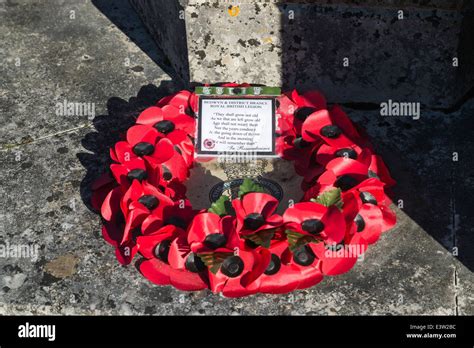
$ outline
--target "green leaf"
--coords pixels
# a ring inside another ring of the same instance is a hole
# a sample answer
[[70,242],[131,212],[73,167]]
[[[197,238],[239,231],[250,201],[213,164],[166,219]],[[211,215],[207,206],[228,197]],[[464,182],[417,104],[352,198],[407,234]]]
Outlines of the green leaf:
[[312,236],[306,235],[290,230],[285,230],[287,237],[288,242],[290,251],[294,252],[297,249],[301,246],[305,245],[309,243],[317,243],[321,241],[321,240],[317,238]]
[[263,248],[268,248],[270,247],[271,239],[273,238],[275,229],[269,229],[267,230],[260,231],[250,235],[244,236],[244,238],[248,239],[255,243],[255,244],[265,247]]
[[243,195],[244,195],[250,192],[260,192],[264,193],[265,192],[264,188],[256,183],[251,179],[249,178],[245,178],[239,189],[238,195],[240,199]]
[[342,199],[341,198],[341,190],[340,188],[336,188],[322,193],[315,198],[314,198],[309,201],[321,204],[327,207],[334,205],[340,209],[342,209],[343,203]]
[[285,232],[287,236],[288,241],[290,244],[294,243],[299,239],[304,236],[303,234],[290,230],[285,230]]
[[214,213],[220,216],[229,215],[234,215],[235,213],[233,210],[229,197],[230,196],[222,195],[218,200],[211,204],[211,207],[207,210],[209,211],[207,212]]
[[216,253],[198,253],[197,256],[200,257],[203,262],[209,269],[213,274],[216,274],[220,268],[221,265],[224,260],[228,257],[232,256],[233,254],[234,253],[218,252]]

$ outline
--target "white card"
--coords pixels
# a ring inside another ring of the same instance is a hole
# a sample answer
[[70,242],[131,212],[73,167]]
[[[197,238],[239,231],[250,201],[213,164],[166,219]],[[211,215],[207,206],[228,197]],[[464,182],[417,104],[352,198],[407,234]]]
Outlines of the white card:
[[250,152],[258,156],[275,156],[275,106],[273,98],[222,98],[200,97],[198,128],[198,142],[197,155],[220,155],[224,156],[238,152]]

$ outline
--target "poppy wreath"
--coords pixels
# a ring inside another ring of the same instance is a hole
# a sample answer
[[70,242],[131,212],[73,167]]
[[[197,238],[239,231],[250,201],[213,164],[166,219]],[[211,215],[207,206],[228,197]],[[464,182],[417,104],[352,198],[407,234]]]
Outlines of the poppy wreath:
[[[181,290],[192,291],[207,289],[228,297],[239,297],[257,293],[284,293],[313,286],[327,276],[335,276],[349,271],[371,243],[376,243],[381,234],[395,225],[397,216],[388,208],[391,202],[384,190],[395,183],[380,156],[376,155],[363,130],[357,128],[338,105],[328,106],[322,94],[314,90],[302,94],[295,90],[277,97],[277,153],[281,158],[293,161],[296,173],[301,176],[304,194],[299,203],[291,204],[282,215],[275,213],[279,202],[252,179],[245,177],[235,200],[223,195],[206,210],[194,210],[186,196],[185,182],[194,163],[194,144],[198,99],[195,93],[184,90],[164,98],[138,115],[136,122],[110,150],[111,169],[92,184],[92,206],[101,213],[103,222],[102,235],[115,249],[116,257],[121,264],[128,265],[138,253],[143,257],[135,264],[144,277],[159,285],[171,285]],[[247,87],[251,85],[224,84],[225,87]]]

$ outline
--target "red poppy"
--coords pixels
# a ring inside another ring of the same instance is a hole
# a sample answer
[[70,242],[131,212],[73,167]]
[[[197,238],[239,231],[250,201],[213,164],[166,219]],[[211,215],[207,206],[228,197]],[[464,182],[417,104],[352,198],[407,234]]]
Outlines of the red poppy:
[[[168,107],[172,107],[176,108],[181,115],[185,114],[192,117],[197,114],[198,104],[198,97],[195,93],[185,90],[183,90],[172,95],[164,97],[157,102],[156,106],[162,108]],[[194,129],[190,129],[191,133],[188,134],[194,134]],[[174,111],[170,113],[175,113]],[[172,110],[170,109],[165,111]]]
[[238,236],[235,232],[235,219],[231,216],[227,216],[221,217],[216,214],[208,212],[201,212],[194,217],[189,227],[187,240],[193,252],[199,253],[214,252],[234,252],[234,248],[239,247],[240,243]]
[[146,109],[137,117],[137,124],[152,127],[158,132],[159,137],[166,138],[172,142],[176,149],[186,160],[189,166],[191,166],[194,153],[194,148],[193,143],[190,137],[194,137],[196,124],[195,119],[177,108],[171,105],[167,105],[162,108],[155,106]]
[[328,208],[318,203],[308,202],[295,203],[292,207],[287,209],[283,215],[283,220],[285,224],[285,228],[301,234],[314,237],[327,243],[336,243],[342,240],[344,236],[346,227],[343,215],[335,205]]
[[295,160],[295,167],[308,168],[312,162],[313,153],[324,143],[321,139],[317,139],[311,142],[306,141],[301,137],[301,133],[292,125],[288,125],[288,121],[281,119],[279,123],[281,128],[287,129],[284,131],[278,130],[276,140],[276,153],[281,157],[287,160]]
[[162,212],[162,216],[154,214],[150,215],[142,222],[141,227],[142,234],[147,235],[152,233],[158,230],[164,226],[174,225],[186,231],[191,221],[193,221],[195,214],[196,216],[197,211],[193,209],[189,201],[190,200],[179,200],[175,202],[174,201],[174,205],[165,207]]
[[370,147],[370,145],[365,139],[361,137],[357,130],[351,121],[340,107],[336,105],[329,110],[323,109],[308,116],[305,120],[302,127],[302,137],[307,141],[311,141],[315,139],[322,139],[328,144],[334,147],[347,147],[355,144],[366,147]]
[[223,295],[227,297],[241,297],[250,295],[256,293],[257,290],[249,286],[243,281],[252,274],[251,278],[258,278],[260,271],[262,274],[264,270],[259,265],[257,255],[254,251],[239,250],[238,255],[230,254],[222,260],[219,268],[215,274],[211,272],[209,274],[209,287],[211,291],[215,293],[222,292]]
[[146,235],[142,235],[137,238],[137,244],[138,250],[147,260],[140,264],[139,269],[145,277],[156,284],[163,285],[172,285],[180,290],[193,291],[208,288],[207,279],[207,270],[204,265],[191,251],[186,239],[186,231],[174,225],[167,225]]
[[210,289],[214,292],[222,292],[224,296],[231,297],[236,297],[245,296],[255,292],[247,288],[263,271],[258,268],[260,258],[252,251],[246,251],[244,245],[243,241],[239,239],[234,227],[234,218],[230,216],[220,217],[215,213],[204,212],[196,215],[188,231],[187,241],[192,252],[200,256],[205,255],[212,260],[218,267],[215,273],[209,272]]
[[354,144],[350,146],[346,147],[334,147],[326,144],[322,144],[317,151],[315,159],[318,164],[325,166],[332,160],[336,158],[341,157],[357,160],[359,156],[360,156],[362,152],[362,148]]
[[170,198],[162,193],[154,186],[145,182],[141,183],[135,179],[132,184],[123,197],[120,202],[121,209],[125,218],[125,225],[122,243],[124,243],[131,238],[131,230],[139,226],[145,219],[151,215],[155,216],[159,218],[163,216],[163,211],[168,207],[172,207],[174,204]]
[[315,197],[320,193],[335,188],[340,188],[343,192],[349,190],[368,178],[369,170],[367,165],[356,160],[355,160],[349,158],[342,157],[331,160],[326,166],[326,171],[318,178],[316,183],[312,188],[305,192],[305,201]]
[[370,244],[375,243],[379,238],[381,233],[386,231],[394,226],[396,222],[396,216],[387,206],[390,202],[383,189],[385,184],[375,178],[371,178],[364,181],[349,191],[345,192],[342,196],[344,204],[344,213],[347,224],[356,224],[352,231],[358,233]]
[[114,179],[109,172],[105,172],[98,178],[92,183],[91,188],[92,193],[91,198],[91,204],[92,208],[98,211],[100,210],[103,202],[106,197],[110,192],[112,190],[117,186],[117,184]]
[[250,289],[259,292],[277,294],[290,292],[298,288],[301,280],[301,271],[295,267],[290,262],[288,251],[288,243],[285,241],[274,241],[268,250],[261,248],[260,253],[269,253],[270,255],[267,265],[264,271],[253,284],[250,285]]
[[380,180],[386,184],[386,187],[390,187],[395,185],[396,181],[392,178],[389,171],[381,157],[377,155],[372,154],[370,159],[369,170],[369,176],[372,177],[378,177]]
[[268,251],[271,253],[271,262],[265,271],[255,283],[258,288],[259,292],[276,294],[279,293],[286,293],[298,289],[304,289],[315,285],[323,280],[323,275],[320,269],[320,262],[312,250],[310,246],[303,246],[293,253],[290,250],[286,241],[282,242],[277,242],[273,243]]
[[269,194],[263,193],[251,192],[238,199],[233,200],[232,204],[235,210],[237,222],[236,227],[237,231],[242,235],[249,235],[264,230],[278,228],[282,223],[282,217],[274,213],[278,205],[278,200]]
[[311,187],[315,180],[315,178],[319,177],[325,171],[325,167],[317,163],[315,159],[316,152],[320,145],[319,143],[318,146],[312,147],[311,152],[304,156],[304,155],[294,161],[295,172],[299,175],[303,177],[303,180],[301,186],[304,191],[307,187]]
[[175,151],[170,159],[166,161],[161,164],[162,177],[166,181],[168,186],[172,182],[176,182],[176,181],[181,183],[186,180],[189,175],[189,167],[182,155]]
[[[186,187],[182,183],[172,179],[172,175],[168,168],[164,165],[169,162],[165,162],[160,166],[149,166],[146,162],[139,158],[135,158],[123,164],[111,164],[110,169],[115,179],[120,186],[120,191],[124,194],[134,180],[145,181],[161,190],[167,196],[175,200],[183,198],[186,191]],[[180,170],[185,166],[179,165]],[[165,168],[167,172],[164,171]],[[177,171],[179,173],[179,168]],[[184,173],[180,175],[185,175]]]
[[367,147],[371,149],[371,146],[366,137],[362,136],[352,122],[348,116],[339,105],[333,105],[329,111],[330,116],[332,123],[342,130],[345,136],[349,138],[351,142],[360,146]]
[[101,208],[101,214],[103,218],[107,221],[112,222],[116,221],[118,215],[123,216],[120,207],[120,202],[123,196],[123,192],[121,187],[116,187],[108,193],[102,203]]
[[196,291],[208,288],[208,284],[202,279],[202,275],[183,270],[178,270],[173,268],[169,265],[158,259],[151,259],[143,262],[139,265],[139,269],[143,276],[155,284],[160,285],[171,285],[180,290],[185,291]]
[[368,178],[350,190],[343,193],[342,198],[344,202],[349,198],[354,197],[357,204],[357,208],[359,208],[365,203],[371,203],[375,205],[389,205],[392,201],[385,195],[384,187],[387,185],[381,181],[377,178]]
[[282,115],[294,114],[292,120],[290,119],[298,134],[301,134],[303,124],[308,117],[316,112],[327,108],[327,104],[323,95],[317,91],[308,91],[300,95],[296,89],[287,95],[293,103],[288,102],[285,98],[281,98],[280,105]]
[[[133,169],[147,168],[147,172],[156,180],[157,172],[161,173],[160,185],[167,186],[168,182],[176,179],[182,182],[187,178],[188,172],[188,165],[182,155],[175,149],[173,144],[169,139],[160,137],[158,131],[151,127],[143,125],[137,125],[130,128],[127,133],[127,141],[120,141],[115,146],[114,158],[119,163],[131,169],[132,165],[138,167]],[[144,165],[138,166],[139,161],[145,161]],[[127,168],[122,168],[118,172],[123,171]],[[132,164],[127,163],[132,161]]]
[[[310,243],[294,251],[292,259],[291,264],[294,268],[298,269],[300,273],[300,281],[298,285],[298,289],[303,289],[311,287],[317,284],[323,280],[323,274],[321,270],[321,262],[316,255],[313,248],[316,244]],[[302,256],[300,255],[305,255],[303,260],[301,260]],[[314,257],[313,261],[310,260]],[[309,260],[307,261],[308,256]]]
[[138,249],[134,240],[130,240],[122,244],[121,245],[121,241],[123,237],[124,225],[122,224],[118,224],[115,222],[109,222],[105,221],[102,227],[102,235],[106,241],[110,244],[115,247],[115,254],[118,261],[123,265],[128,265],[132,260],[136,254]]
[[335,147],[346,147],[351,146],[354,142],[347,137],[339,126],[333,123],[329,111],[324,109],[314,113],[307,117],[302,126],[302,137],[305,141],[310,142],[321,139],[328,144]]
[[295,89],[291,95],[299,102],[292,101],[289,96],[283,95],[277,99],[277,103],[278,107],[277,112],[278,119],[277,126],[277,132],[278,136],[276,142],[277,153],[283,158],[290,160],[297,160],[311,157],[312,152],[322,143],[321,140],[309,142],[303,139],[301,135],[301,128],[304,121],[309,115],[321,109],[326,107],[326,103],[323,97],[317,92],[307,92],[304,96],[300,96]]
[[167,161],[173,157],[175,151],[173,147],[173,143],[168,139],[160,137],[158,131],[151,127],[143,125],[137,125],[131,127],[127,132],[126,137],[126,141],[120,141],[115,145],[114,152],[111,151],[112,160],[124,164],[134,159],[146,160],[150,164],[154,166],[158,165]]
[[321,270],[324,275],[335,276],[347,272],[354,266],[358,259],[367,249],[367,242],[363,237],[358,234],[353,234],[346,237],[342,243],[334,244],[319,243],[310,245],[312,249],[321,262]]
[[162,180],[160,171],[159,167],[151,168],[152,167],[147,168],[146,163],[143,159],[139,158],[134,158],[130,160],[130,161],[118,164],[111,164],[110,168],[113,175],[118,184],[123,187],[128,188],[133,180],[140,180],[138,181],[146,180],[150,183],[156,186],[160,185]]
[[[149,233],[137,236],[136,241],[137,246],[138,250],[142,256],[148,259],[152,259],[157,257],[159,251],[157,248],[162,241],[167,241],[168,247],[173,240],[177,238],[181,234],[185,234],[185,231],[178,227],[173,225],[166,225],[168,226],[163,226]],[[162,250],[162,253],[168,254],[167,250]]]

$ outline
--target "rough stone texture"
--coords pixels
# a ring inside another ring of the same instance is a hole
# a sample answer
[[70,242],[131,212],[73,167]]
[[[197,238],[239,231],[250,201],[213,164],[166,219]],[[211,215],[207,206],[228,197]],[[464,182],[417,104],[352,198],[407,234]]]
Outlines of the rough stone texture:
[[[0,48],[1,68],[0,101],[1,105],[0,120],[0,144],[15,144],[76,127],[83,127],[89,124],[92,118],[85,116],[65,116],[56,114],[56,104],[65,102],[95,103],[95,112],[98,116],[106,110],[104,102],[112,95],[119,97],[129,97],[122,93],[129,88],[136,91],[145,84],[167,76],[157,68],[152,59],[160,55],[129,5],[128,11],[122,7],[128,2],[122,2],[121,11],[113,11],[109,1],[109,10],[117,19],[127,17],[128,23],[127,36],[118,30],[116,26],[108,20],[87,1],[72,2],[61,0],[57,0],[47,3],[37,0],[13,0],[8,2],[0,1],[0,30],[2,41]],[[74,19],[69,17],[74,10]],[[142,49],[149,55],[144,55]]]
[[[163,49],[185,80],[196,82],[237,81],[304,89],[318,86],[334,102],[380,103],[389,99],[420,102],[431,107],[444,108],[453,107],[474,85],[474,16],[472,3],[445,1],[381,1],[320,1],[316,2],[300,1],[263,1],[241,2],[237,16],[230,16],[229,2],[201,0],[180,1],[185,15],[185,26],[180,16],[178,1],[165,1],[131,0],[157,42]],[[459,58],[459,68],[452,67],[453,56]],[[187,51],[182,41],[185,27],[187,40]],[[398,11],[404,10],[404,19],[398,20]],[[346,57],[350,66],[343,64]]]
[[[184,293],[169,287],[154,286],[141,276],[133,265],[122,268],[115,259],[112,248],[100,237],[100,218],[88,208],[88,184],[105,167],[108,148],[139,111],[176,87],[147,54],[138,49],[88,1],[75,2],[74,6],[83,22],[69,22],[67,3],[59,7],[50,2],[10,1],[0,10],[0,34],[7,42],[2,46],[7,62],[14,57],[22,57],[22,62],[30,62],[19,70],[6,63],[2,72],[2,116],[0,164],[0,243],[39,245],[39,259],[0,258],[0,314],[194,314],[198,315],[265,314],[448,314],[474,314],[473,238],[472,191],[474,174],[470,136],[461,131],[473,128],[474,99],[450,114],[423,110],[420,120],[379,116],[379,109],[347,110],[352,118],[365,128],[386,159],[399,185],[393,193],[394,200],[403,199],[404,207],[397,210],[399,224],[368,251],[365,258],[351,272],[339,277],[327,278],[315,288],[280,296],[259,295],[241,299],[226,299],[208,292]],[[97,115],[93,121],[57,117],[52,108],[59,92],[68,100],[97,101]],[[125,8],[109,6],[105,12],[117,22],[129,18],[122,26],[145,47],[146,34]],[[137,73],[121,63],[125,57],[132,57],[132,66],[141,66],[145,69]],[[82,70],[80,57],[85,52],[96,59]],[[47,29],[51,38],[69,33],[64,40],[37,39]],[[452,246],[458,246],[459,258],[452,257]],[[452,151],[459,152],[459,162],[452,162]]]
[[137,9],[141,9],[140,14],[148,24],[148,29],[154,38],[160,43],[159,46],[168,58],[170,63],[177,73],[177,77],[182,78],[185,82],[190,80],[189,71],[188,56],[182,52],[187,52],[187,43],[184,12],[182,5],[186,2],[180,1],[158,0],[154,1],[157,6],[147,6],[147,0],[130,0],[130,3]]

